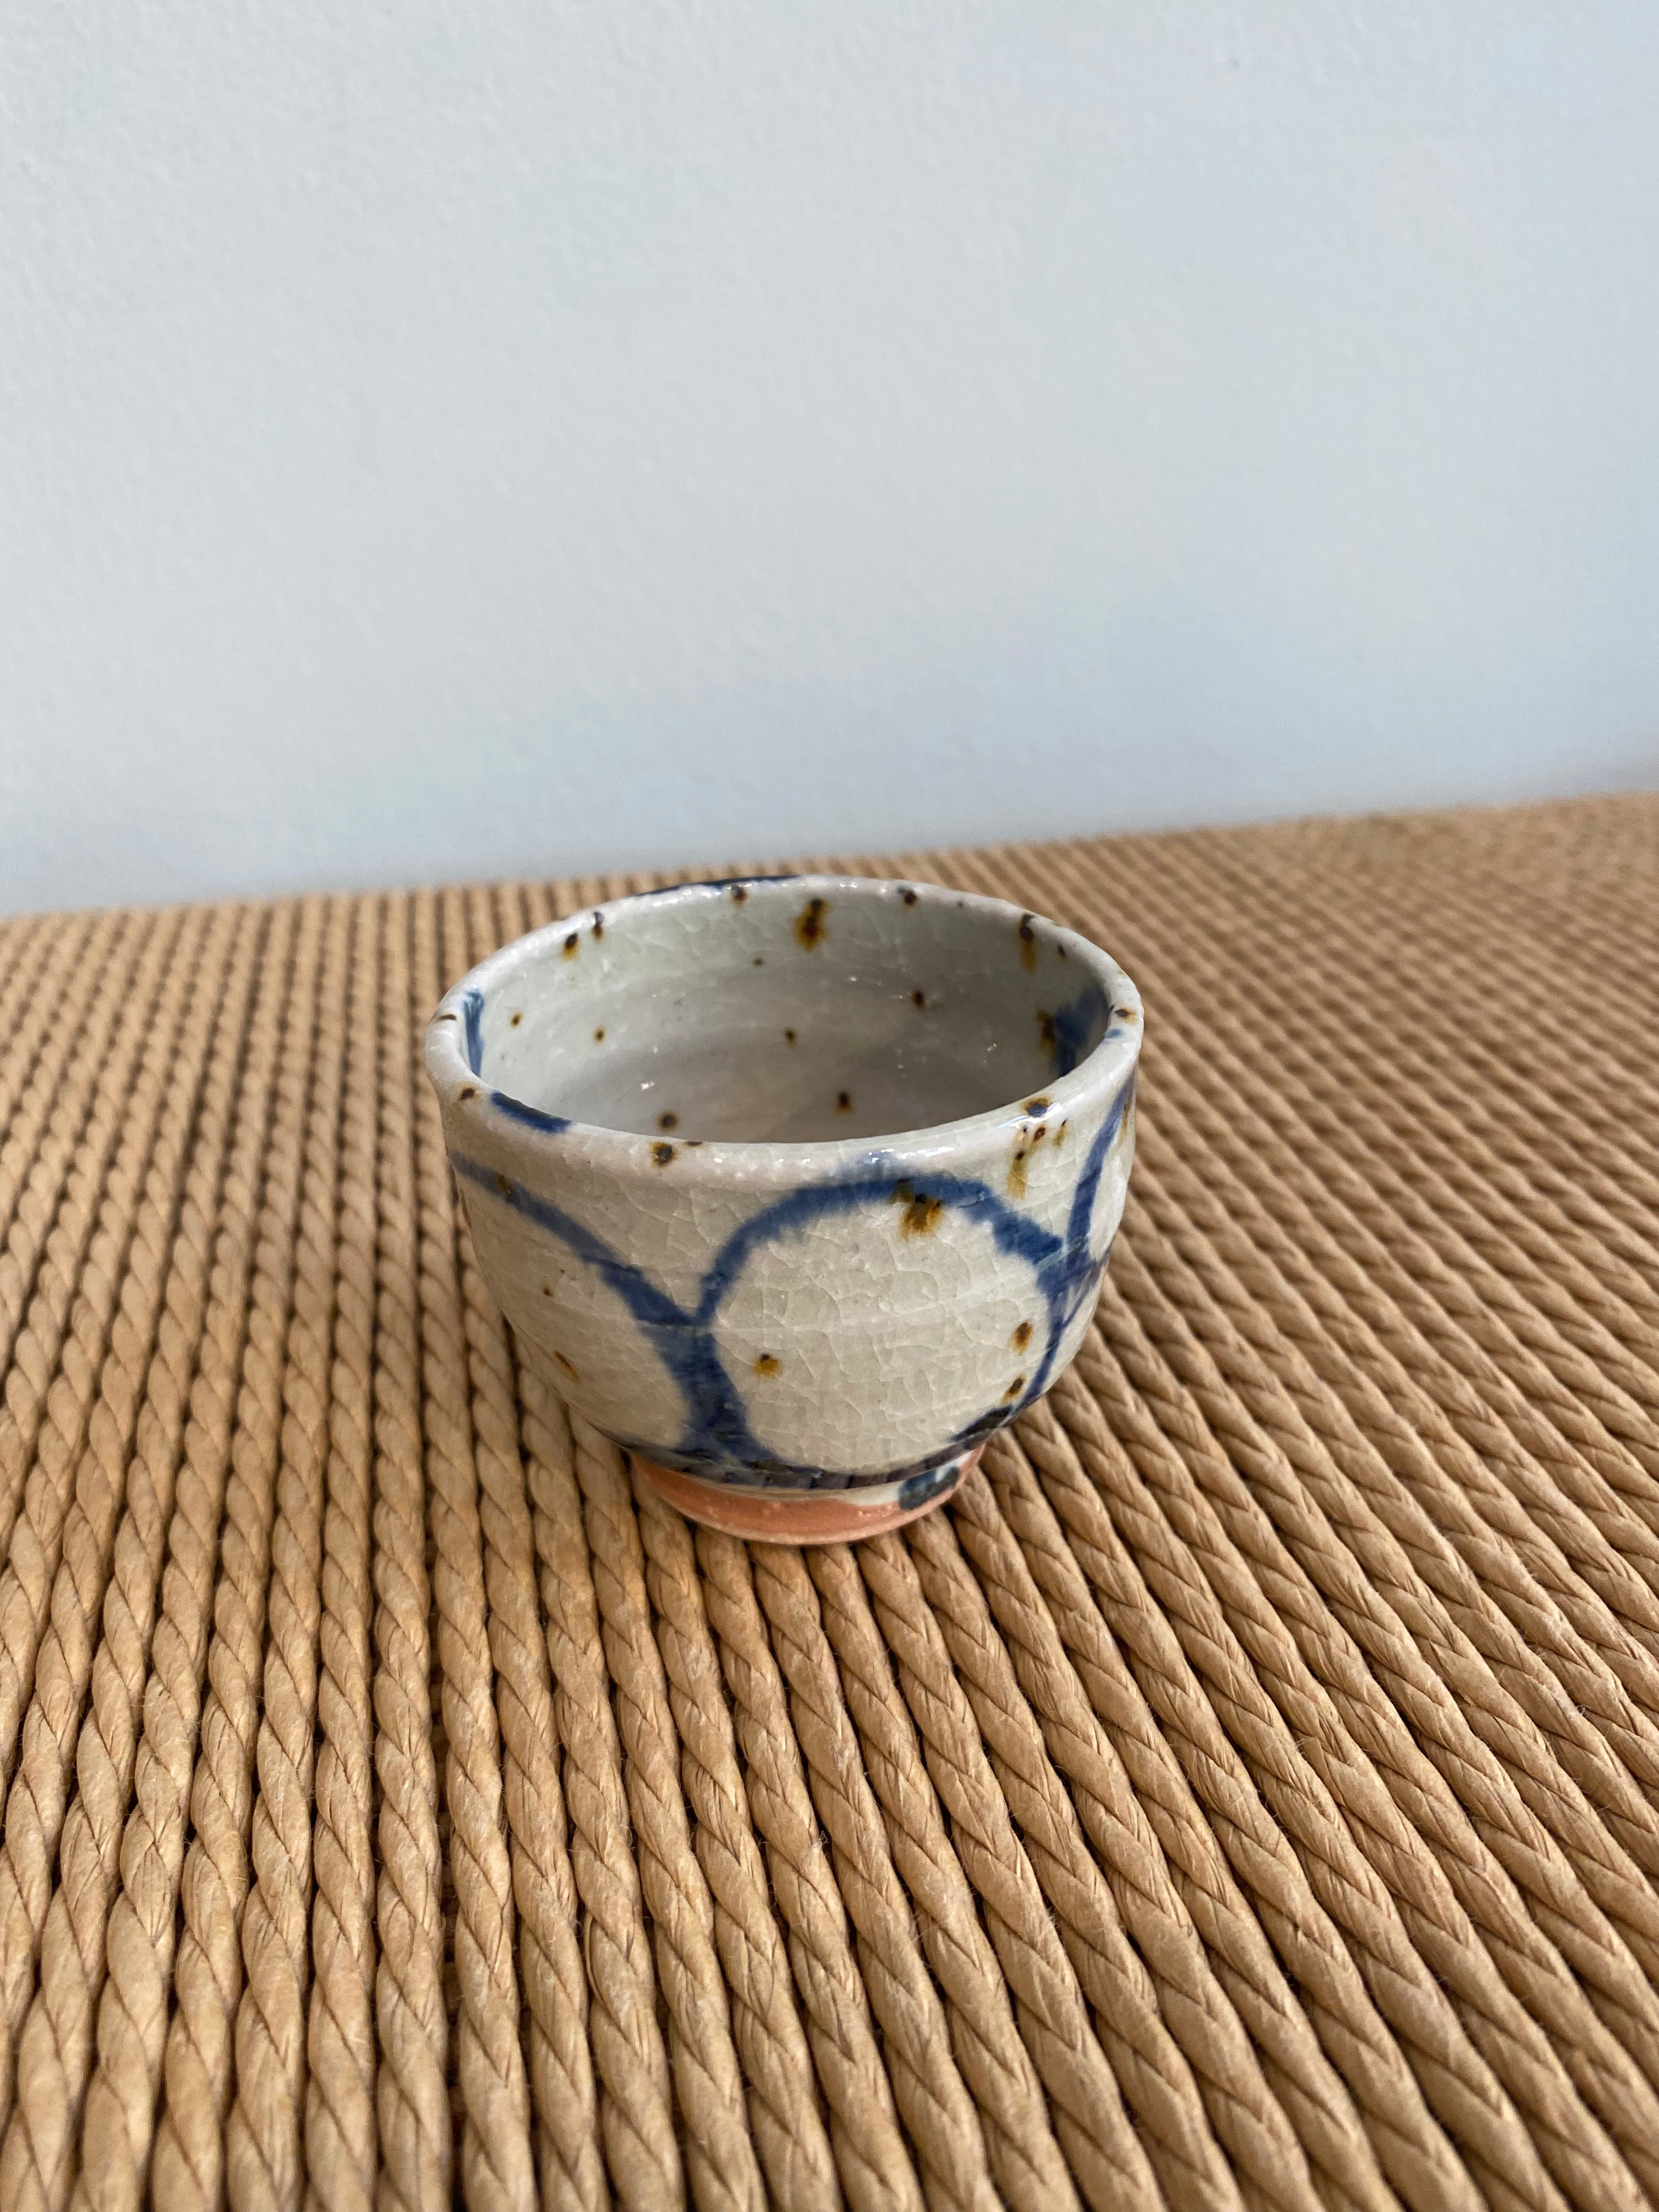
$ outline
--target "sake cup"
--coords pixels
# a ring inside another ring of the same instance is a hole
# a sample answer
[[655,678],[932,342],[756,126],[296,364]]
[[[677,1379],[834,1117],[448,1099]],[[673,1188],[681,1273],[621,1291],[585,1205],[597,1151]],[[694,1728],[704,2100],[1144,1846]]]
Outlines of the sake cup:
[[508,944],[448,992],[427,1029],[426,1059],[480,1265],[528,1360],[576,1411],[625,1449],[662,1498],[692,1518],[741,1536],[789,1542],[852,1539],[891,1528],[949,1497],[994,1432],[1038,1398],[1073,1357],[1091,1315],[1130,1176],[1142,1007],[1133,986],[1108,955],[1076,933],[1004,902],[921,883],[802,875],[690,884],[596,906]]

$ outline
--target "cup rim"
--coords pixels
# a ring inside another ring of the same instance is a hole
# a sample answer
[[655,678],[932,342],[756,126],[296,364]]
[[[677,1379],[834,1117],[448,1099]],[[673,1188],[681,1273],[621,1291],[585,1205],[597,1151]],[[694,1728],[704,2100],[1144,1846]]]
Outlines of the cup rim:
[[1144,1030],[1139,992],[1115,959],[1094,941],[1035,911],[997,898],[914,878],[823,872],[756,873],[693,880],[598,902],[514,939],[474,966],[447,991],[425,1026],[425,1063],[429,1079],[447,1109],[518,1150],[556,1152],[577,1139],[590,1161],[655,1170],[660,1139],[539,1109],[490,1085],[465,1055],[467,994],[489,994],[575,932],[648,902],[697,904],[748,887],[788,883],[809,893],[866,898],[913,896],[908,902],[945,905],[1005,921],[1012,930],[1033,923],[1101,986],[1107,997],[1109,1019],[1099,1041],[1073,1069],[1040,1085],[1040,1106],[1028,1095],[959,1119],[884,1133],[817,1139],[676,1139],[673,1151],[681,1172],[703,1182],[753,1182],[778,1174],[816,1182],[878,1158],[915,1160],[955,1153],[1038,1113],[1064,1116],[1116,1086],[1136,1066]]

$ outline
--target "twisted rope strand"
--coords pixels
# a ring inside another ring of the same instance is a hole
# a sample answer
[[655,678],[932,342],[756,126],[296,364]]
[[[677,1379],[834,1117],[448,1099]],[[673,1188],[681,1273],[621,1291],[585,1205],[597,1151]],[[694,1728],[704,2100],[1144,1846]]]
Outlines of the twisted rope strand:
[[[887,2067],[916,2152],[930,2203],[981,2203],[1010,2175],[1047,2203],[1077,2201],[1050,2130],[1036,2072],[1014,2027],[1006,1993],[990,1970],[988,1946],[939,1821],[928,1779],[911,1740],[902,1778],[869,1772],[812,1579],[799,1551],[757,1545],[750,1549],[755,1594],[764,1613],[819,1820],[830,1838],[837,1881],[860,1936],[860,1963],[873,2012],[887,2034]],[[913,1792],[926,1828],[914,1844],[900,1823],[884,1820],[885,1802]],[[910,1899],[927,1897],[920,1930]]]
[[[998,1508],[988,1474],[978,1469],[953,1500],[953,1532],[975,1571],[1056,1769],[1066,1778],[1082,1820],[1154,1975],[1202,1994],[1202,1973],[1211,1972],[1255,2048],[1226,2067],[1216,2087],[1204,2071],[1199,2079],[1224,2142],[1236,2126],[1226,2108],[1259,2064],[1311,2166],[1322,2203],[1382,2207],[1395,2203],[1354,2106],[1291,1996],[1265,1937],[1091,1604],[1081,1577],[1011,1439],[998,1437],[987,1454],[1011,1491],[1011,1508],[1038,1556],[1035,1572],[1020,1549],[1015,1522]],[[1434,2203],[1452,2202],[1452,2166],[1443,2144]],[[1192,2042],[1231,2039],[1224,2014],[1200,2031],[1188,2027]],[[912,1543],[925,1579],[938,1538],[923,1548],[919,1533]],[[1089,1678],[1110,1718],[1110,1735],[1091,1705]],[[1188,1998],[1170,2003],[1172,2027],[1182,2029]],[[1057,1623],[1066,1620],[1079,1655],[1074,1665]],[[1295,2188],[1297,2160],[1272,2186]],[[1249,2174],[1248,2137],[1236,2155]],[[1365,2024],[1386,2050],[1374,2015]]]
[[572,1869],[584,1913],[582,1936],[590,1990],[589,2029],[600,2094],[601,2134],[612,2191],[623,2205],[675,2212],[684,2203],[684,2176],[672,2112],[668,2058],[656,2012],[656,1990],[638,1870],[629,1842],[629,1814],[568,1421],[562,1403],[529,1365],[520,1370],[523,1431],[556,1720],[563,1752],[565,1796],[570,1816]]
[[[878,1970],[868,1994],[851,1952],[848,1926],[848,1908],[818,1825],[784,1689],[757,1597],[747,1550],[732,1540],[700,1528],[695,1538],[706,1607],[728,1691],[750,1809],[763,1841],[773,1893],[787,1929],[791,1964],[804,2011],[807,2039],[829,2111],[830,2140],[842,2190],[855,2212],[919,2212],[923,2198],[895,2110],[895,2087],[902,2092],[907,2118],[923,2142],[933,2142],[935,2131],[926,2128],[925,2086],[903,2063],[895,2084],[876,2040],[871,1996],[886,2008],[891,2051],[901,2055],[919,2041],[946,2045],[936,1995],[924,1976],[915,1979],[915,2003],[889,1996],[891,1976]],[[948,2100],[938,2136],[946,2148],[939,2178],[929,2186],[929,2205],[993,2203],[976,2118],[958,2078],[945,2069],[933,2093]],[[886,1904],[885,1886],[867,1903],[861,1883],[854,1895],[871,1927],[870,1903]],[[908,1966],[905,1952],[894,1946],[894,1961]]]
[[[982,1749],[948,1726],[960,1716],[927,1698],[944,1681],[914,1631],[914,1568],[902,1578],[902,1550],[890,1544],[866,1570],[878,1612],[874,1616],[848,1548],[815,1551],[810,1565],[847,1698],[887,1820],[896,1862],[927,1923],[951,1928],[953,1944],[930,1946],[934,1966],[963,2021],[955,2039],[964,2071],[1001,2133],[988,2132],[988,2148],[1005,2196],[1013,2196],[1015,2181],[1048,2195],[1066,2187],[1065,2166],[1087,2203],[1157,2203],[1158,2191],[1144,2148],[1129,2124],[1115,2081],[1089,2024],[1082,1990],[1042,1905],[1038,1887],[1012,1829]],[[984,1990],[976,2002],[964,2002],[954,1948],[969,1950]],[[989,1938],[980,1929],[971,1900],[975,1889],[983,1901]],[[948,1839],[940,1816],[941,1801],[951,1823]]]
[[[1341,1933],[1369,1994],[1419,2081],[1425,2098],[1492,2203],[1559,2206],[1562,2200],[1514,2106],[1408,1937],[1397,1901],[1356,1844],[1334,1800],[1267,1698],[1206,1584],[1200,1584],[1154,1508],[1118,1525],[1123,1493],[1139,1505],[1137,1467],[1096,1404],[1060,1400],[1061,1385],[1024,1425],[1021,1436],[1068,1547],[1085,1571],[1106,1625],[1122,1644],[1146,1701],[1174,1740],[1195,1790],[1209,1790],[1231,1768],[1246,1775],[1273,1820],[1272,1835],[1243,1827],[1263,1859],[1274,1835],[1294,1853],[1315,1898]],[[1249,1799],[1235,1789],[1225,1808],[1234,1820],[1249,1821]],[[1164,1448],[1155,1428],[1144,1444],[1149,1453]]]
[[[1410,1352],[1366,1297],[1365,1279],[1310,1217],[1285,1212],[1319,1261],[1319,1273],[1215,1147],[1209,1188],[1200,1187],[1156,1132],[1146,1133],[1153,1176],[1152,1205],[1166,1188],[1236,1277],[1275,1306],[1278,1330],[1252,1332],[1252,1340],[1297,1389],[1305,1366],[1341,1406],[1362,1441],[1339,1454],[1344,1470],[1465,1632],[1551,1740],[1557,1754],[1632,1851],[1644,1855],[1650,1811],[1640,1788],[1659,1784],[1659,1738],[1647,1714],[1659,1705],[1659,1665],[1577,1577],[1554,1544],[1540,1534],[1419,1384],[1401,1355]],[[1627,1674],[1643,1689],[1639,1705],[1625,1686]],[[1471,1501],[1474,1493],[1488,1501],[1484,1521]],[[1294,1356],[1285,1358],[1280,1333],[1294,1340]],[[1226,1189],[1225,1209],[1212,1192]]]
[[380,1946],[375,1979],[380,2203],[411,2212],[433,2212],[450,2200],[453,2130],[446,2081],[449,2031],[443,1990],[444,1923],[431,1688],[430,1595],[426,1562],[422,1432],[416,1199],[411,1101],[408,900],[392,896],[381,906],[380,935],[379,1189],[374,1357],[373,1572],[375,1597],[374,1761],[380,1789],[376,1924]]
[[[1160,1545],[1196,1607],[1212,1613],[1259,1686],[1258,1694],[1300,1741],[1364,1857],[1391,1885],[1417,1954],[1455,1995],[1468,2036],[1533,2124],[1534,2141],[1559,2185],[1582,2203],[1634,2202],[1634,2184],[1531,2014],[1507,1985],[1469,1919],[1456,1882],[1394,1801],[1370,1755],[1370,1729],[1356,1741],[1334,1703],[1304,1666],[1288,1630],[1260,1596],[1196,1490],[1175,1439],[1166,1452],[1146,1449],[1147,1431],[1168,1438],[1165,1425],[1138,1398],[1123,1437],[1147,1495],[1111,1496],[1112,1514],[1138,1549],[1151,1531],[1146,1506],[1153,1500],[1173,1542]],[[1159,1394],[1182,1443],[1198,1445],[1196,1429],[1179,1418],[1180,1394],[1158,1377]],[[1114,1393],[1106,1404],[1115,1428],[1121,1389],[1085,1348],[1089,1384]],[[1056,1409],[1069,1425],[1083,1387],[1081,1376],[1056,1391]],[[1518,1948],[1523,1931],[1500,1916],[1498,1928]],[[1596,2037],[1594,2063],[1617,2071]]]
[[249,1320],[225,1503],[208,1674],[190,1802],[192,1833],[179,1880],[183,1917],[173,1972],[174,2006],[165,2043],[161,2101],[153,2146],[153,2187],[161,2202],[216,2212],[224,2192],[225,2124],[234,2086],[234,2027],[241,1987],[240,1922],[247,1893],[255,1752],[270,1564],[270,1528],[282,1447],[283,1382],[301,1176],[301,1152],[312,1055],[322,909],[309,900],[300,913],[295,968],[268,1142],[267,1170],[254,1249]]
[[376,1089],[379,1057],[379,918],[360,903],[354,908],[341,1114],[331,1368],[319,1590],[310,1991],[307,2014],[304,2130],[307,2205],[319,2212],[370,2212],[377,2169],[374,2023],[374,1714],[371,1700],[371,1485],[373,1477],[377,1200]]
[[235,2092],[226,2127],[226,2191],[232,2205],[298,2207],[303,2186],[301,2152],[312,1857],[312,1787],[316,1722],[321,1527],[327,1441],[327,1402],[317,1382],[329,1372],[334,1298],[334,1225],[349,911],[337,901],[325,912],[286,1355],[261,1705],[253,1758],[257,1784],[250,1830],[251,1883],[240,1922],[244,1980],[234,2026]]
[[[153,933],[69,1167],[58,1212],[40,1251],[33,1294],[13,1350],[15,1363],[8,1377],[9,1421],[0,1443],[6,1468],[5,1566],[0,1572],[0,1780],[9,1784],[19,1725],[55,1571],[62,1528],[122,1279],[127,1246],[165,1082],[167,1056],[200,936],[199,924],[191,932],[190,950],[175,968],[169,960],[179,931],[166,921]],[[21,1474],[21,1505],[12,1518],[12,1468]],[[34,1386],[10,1391],[19,1376]]]
[[[204,1327],[213,1241],[263,916],[246,908],[234,921],[229,975],[219,997],[217,959],[209,961],[207,1004],[217,1017],[177,1220],[158,1235],[155,1165],[134,1245],[158,1252],[163,1273],[142,1395],[124,1399],[113,1348],[66,1527],[52,1613],[39,1658],[0,1874],[0,1950],[9,2031],[19,2026],[17,2098],[0,2152],[0,2200],[61,2207],[71,2185],[72,2129],[91,2058],[91,2034],[123,1824],[127,1812],[164,1551],[187,1408]],[[125,1504],[106,1553],[102,1520],[125,1489]],[[25,1800],[34,1812],[27,1855],[12,1845],[23,1839]],[[42,1925],[38,1986],[30,1973],[35,1926]],[[103,1617],[94,1650],[91,1626],[94,1601]],[[60,1820],[72,1764],[76,1786]],[[112,1336],[118,1347],[126,1329],[121,1315]],[[53,1846],[58,1851],[55,1888],[48,1871]]]
[[[9,1543],[64,1340],[82,1254],[97,1211],[103,1171],[114,1140],[113,1120],[107,1109],[88,1126],[98,1097],[120,1096],[131,1076],[147,1009],[153,1001],[170,933],[164,921],[107,930],[103,964],[88,963],[69,993],[64,1020],[48,1028],[52,1042],[43,1051],[0,1151],[0,1212],[8,1224],[0,1258],[0,1358],[6,1362],[4,1401],[0,1409],[0,1547]],[[78,1019],[94,979],[99,988],[89,1018]],[[63,1065],[71,1042],[78,1048],[66,1069]]]
[[695,1846],[714,1901],[714,1941],[731,1995],[733,2033],[750,2091],[748,2112],[771,2198],[807,2212],[829,2212],[842,2202],[830,2141],[820,2116],[811,2055],[795,2003],[784,1938],[773,1912],[729,1711],[721,1689],[720,1663],[700,1595],[693,1539],[685,1521],[664,1506],[636,1473],[634,1496],[657,1638],[679,1743],[682,1780],[696,1820]]
[[[1313,2211],[1318,2202],[1299,2142],[1268,2090],[1235,2012],[1215,1981],[1149,1829],[1110,1814],[1099,1791],[1069,1797],[980,1586],[943,1516],[917,1523],[907,1543],[920,1592],[938,1626],[1004,1797],[1053,1910],[1127,2100],[1146,2101],[1140,2127],[1168,2201],[1218,2205],[1236,2195],[1231,2172],[1210,2130],[1224,2143],[1262,2201]],[[922,1652],[929,1665],[928,1697],[942,1705],[952,1703],[933,1652]],[[864,1575],[893,1580],[888,1561],[864,1558]],[[1107,1862],[1100,1868],[1085,1840],[1085,1820]],[[1113,1778],[1106,1786],[1111,1798],[1132,1803]]]
[[132,1807],[121,1837],[119,1889],[112,1905],[106,1946],[106,1978],[96,2011],[96,2063],[87,2087],[73,2204],[100,2212],[130,2212],[146,2195],[167,2019],[191,1780],[198,1735],[222,1509],[247,1329],[254,1242],[295,935],[293,910],[276,909],[259,970],[236,1127],[222,1200],[210,1298],[184,1440],[134,1773]]
[[[1650,1978],[1659,1966],[1654,1901],[1640,1871],[1659,1872],[1659,1825],[1627,1767],[1613,1756],[1605,1729],[1647,1778],[1659,1780],[1653,1724],[1632,1705],[1611,1670],[1572,1662],[1571,1681],[1597,1715],[1593,1726],[1508,1620],[1490,1601],[1425,1514],[1401,1502],[1340,1393],[1327,1388],[1303,1347],[1316,1344],[1318,1328],[1295,1289],[1274,1278],[1274,1306],[1286,1319],[1292,1346],[1243,1295],[1236,1267],[1245,1262],[1259,1281],[1265,1272],[1237,1231],[1218,1224],[1230,1264],[1221,1267],[1207,1241],[1194,1245],[1176,1215],[1170,1239],[1241,1333],[1219,1340],[1215,1356],[1250,1404],[1259,1399],[1258,1363],[1273,1373],[1341,1473],[1333,1479],[1321,1454],[1298,1454],[1296,1472],[1453,1692],[1492,1755],[1503,1761],[1529,1808],[1549,1826]],[[1547,1652],[1565,1662],[1571,1645],[1559,1613],[1536,1587],[1523,1591],[1527,1620]],[[1456,1528],[1461,1494],[1448,1484],[1443,1515]],[[1184,1269],[1169,1278],[1173,1299],[1186,1304]],[[1162,1208],[1160,1184],[1148,1194],[1155,1218]],[[1524,1572],[1511,1563],[1505,1578],[1514,1589]],[[1376,1419],[1390,1426],[1387,1403],[1380,1401]],[[1206,1217],[1216,1206],[1212,1199],[1198,1201]]]
[[[520,2001],[514,1954],[513,1877],[504,1835],[499,1735],[493,1698],[465,1349],[458,1282],[450,1180],[434,1097],[417,1075],[415,1117],[423,1419],[437,1650],[447,1756],[443,1772],[450,1826],[447,1862],[456,1893],[454,1954],[460,1997],[456,2046],[463,2114],[460,2175],[468,2203],[495,2212],[533,2203],[528,2083],[519,2037]],[[432,902],[416,908],[410,977],[411,1012],[433,1005],[441,994]]]
[[[102,1606],[132,1441],[154,1343],[189,1150],[189,1136],[230,941],[225,916],[214,924],[191,1000],[164,1010],[161,1045],[171,1059],[170,1078],[156,1103],[149,1160],[131,1158],[144,1125],[131,1133],[112,1173],[112,1185],[138,1185],[138,1198],[118,1243],[101,1220],[88,1262],[105,1274],[112,1292],[97,1388],[86,1413],[72,1486],[64,1498],[32,1486],[0,1586],[0,1745],[19,1752],[6,1802],[4,1848],[0,1867],[0,2104],[9,2100],[16,2038],[33,1990],[35,1955],[49,1905],[75,1745],[93,1662],[94,1619]],[[48,1532],[55,1521],[58,1534],[49,1584],[30,1581],[51,1555]],[[182,947],[185,968],[201,950],[200,940]],[[19,1699],[27,1698],[20,1731],[15,1729]]]
[[[520,1444],[514,1357],[504,1323],[483,1285],[463,1216],[458,1209],[455,1230],[464,1310],[490,1644],[503,1752],[503,1793],[511,1844],[513,1888],[518,1916],[520,1962],[529,2011],[528,2057],[541,2200],[557,2212],[599,2212],[606,2194],[596,2085],[587,2035],[587,1992],[577,1930],[578,1903],[569,1856],[545,1636],[540,1616],[533,1536]],[[470,901],[474,957],[523,925],[517,915],[503,928],[487,922]]]
[[[1659,2143],[1659,2108],[1641,2075],[1618,2048],[1596,2013],[1612,2009],[1626,2045],[1647,2057],[1652,2049],[1645,1992],[1627,1950],[1595,1910],[1494,1759],[1479,1746],[1461,1711],[1396,1626],[1390,1639],[1380,1599],[1352,1569],[1344,1576],[1340,1627],[1328,1615],[1316,1626],[1305,1577],[1266,1530],[1261,1507],[1250,1505],[1236,1476],[1220,1477],[1218,1455],[1200,1457],[1176,1438],[1184,1465],[1259,1582],[1262,1595],[1252,1605],[1226,1566],[1230,1613],[1243,1597],[1255,1630],[1256,1607],[1279,1622],[1283,1650],[1294,1642],[1308,1670],[1322,1682],[1356,1742],[1374,1758],[1381,1778],[1434,1853],[1497,1966],[1529,2014],[1552,2030],[1562,2062],[1639,2172],[1648,2160],[1644,2141]],[[1146,1306],[1159,1349],[1175,1353],[1182,1387],[1203,1390],[1206,1417],[1244,1465],[1266,1467],[1258,1432],[1249,1436],[1184,1331],[1177,1342]],[[1552,1948],[1533,1927],[1511,1881],[1528,1883],[1534,1907],[1569,1957],[1596,1973],[1601,2004],[1593,2011]],[[1408,1731],[1372,1681],[1344,1629],[1362,1626],[1357,1606],[1379,1631],[1366,1638],[1375,1665],[1385,1662],[1413,1727]],[[1438,1750],[1480,1808],[1479,1837],[1433,1763]],[[1109,1308],[1106,1322],[1117,1340],[1118,1314]],[[1279,1470],[1257,1492],[1279,1489]],[[1138,1279],[1132,1258],[1124,1274]]]
[[748,2130],[744,2091],[714,1943],[713,1901],[690,1840],[663,1668],[652,1632],[642,1553],[625,1474],[617,1449],[574,1413],[570,1422],[605,1650],[611,1678],[644,1903],[654,1930],[658,1978],[668,2013],[670,2056],[693,2197],[701,2212],[758,2212],[765,2195]]

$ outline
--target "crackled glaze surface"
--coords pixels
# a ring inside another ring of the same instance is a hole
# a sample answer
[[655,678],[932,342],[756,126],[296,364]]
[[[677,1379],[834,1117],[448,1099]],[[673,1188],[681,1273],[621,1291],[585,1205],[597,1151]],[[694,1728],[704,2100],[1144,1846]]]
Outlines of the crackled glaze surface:
[[949,1493],[976,1443],[1037,1396],[1073,1355],[1092,1310],[1129,1177],[1141,1008],[1132,984],[1098,948],[1035,915],[937,887],[830,877],[686,885],[580,914],[507,946],[450,992],[428,1025],[427,1059],[483,1268],[526,1349],[576,1408],[635,1454],[681,1478],[763,1493],[771,1502],[845,1492],[873,1513],[905,1514]]

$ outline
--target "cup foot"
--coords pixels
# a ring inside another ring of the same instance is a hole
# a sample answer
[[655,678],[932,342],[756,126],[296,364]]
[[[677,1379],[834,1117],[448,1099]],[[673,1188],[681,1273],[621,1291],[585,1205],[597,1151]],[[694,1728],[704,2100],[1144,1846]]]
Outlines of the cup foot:
[[898,1528],[947,1500],[981,1459],[982,1443],[932,1472],[934,1479],[917,1503],[900,1502],[915,1479],[898,1478],[874,1492],[772,1492],[732,1487],[677,1472],[636,1456],[633,1462],[659,1497],[688,1518],[726,1534],[749,1540],[789,1544],[854,1541]]

